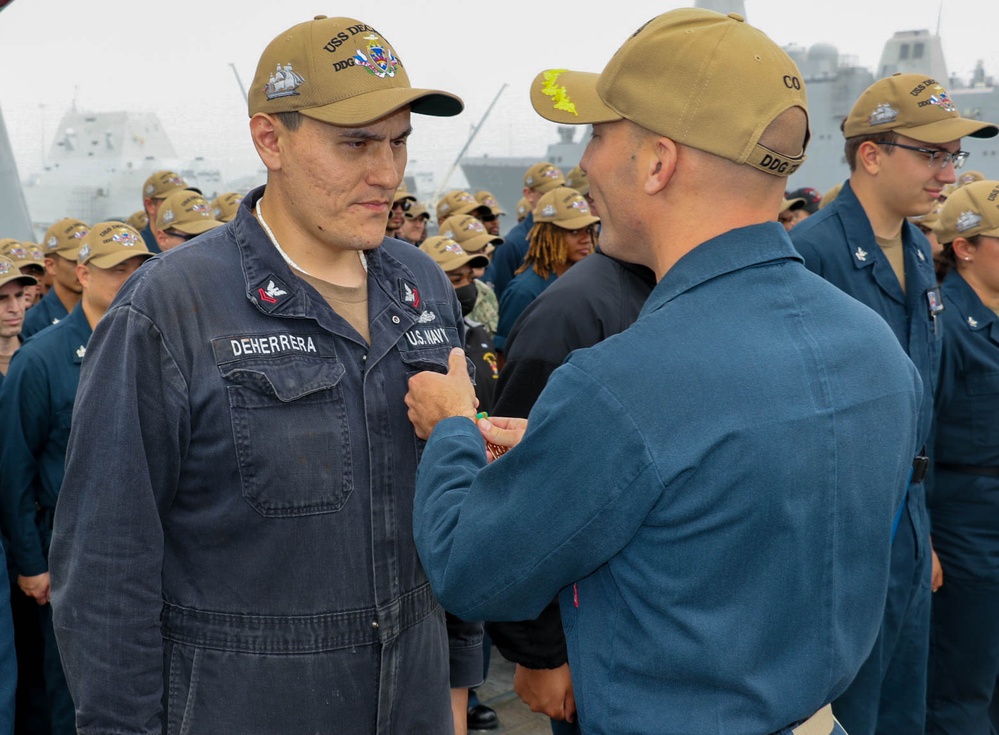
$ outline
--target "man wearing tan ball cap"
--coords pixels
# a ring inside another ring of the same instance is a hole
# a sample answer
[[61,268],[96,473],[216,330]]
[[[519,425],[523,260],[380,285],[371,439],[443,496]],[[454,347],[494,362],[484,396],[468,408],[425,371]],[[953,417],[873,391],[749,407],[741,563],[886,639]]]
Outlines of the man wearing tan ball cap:
[[491,234],[499,236],[500,231],[500,226],[499,217],[507,214],[501,207],[495,195],[486,190],[480,190],[474,194],[475,200],[489,208],[489,213],[484,215],[480,218],[487,231]]
[[[930,242],[908,218],[929,214],[956,179],[970,153],[961,150],[962,137],[991,138],[999,131],[994,123],[962,117],[943,84],[923,74],[907,73],[878,79],[859,95],[843,125],[844,154],[851,173],[832,202],[791,230],[791,239],[808,268],[876,312],[886,323],[919,372],[922,383],[916,452],[910,461],[913,475],[892,522],[891,575],[880,631],[862,668],[832,707],[850,735],[922,732],[925,724],[931,592],[942,581],[934,569],[924,480],[928,463],[942,342],[940,314],[943,308]],[[871,495],[887,491],[872,483],[869,489]]]
[[486,256],[491,255],[497,247],[503,244],[503,238],[490,234],[481,221],[471,215],[464,214],[450,216],[440,224],[440,235],[456,240],[467,253],[480,253]]
[[26,313],[22,334],[25,339],[66,317],[80,301],[82,290],[76,274],[76,256],[81,241],[91,227],[86,222],[73,218],[65,218],[54,223],[47,229],[41,244],[45,256],[44,265],[47,275],[52,278],[52,285],[48,292],[35,306]]
[[398,237],[398,233],[403,224],[405,212],[413,205],[417,202],[417,197],[407,191],[405,183],[396,190],[386,227],[386,237]]
[[[499,246],[503,244],[503,239],[489,233],[483,223],[472,215],[456,215],[446,219],[440,226],[440,235],[454,239],[466,252],[480,254],[489,258]],[[467,316],[474,321],[484,324],[491,334],[495,334],[499,321],[499,303],[494,291],[482,278],[484,267],[475,267],[473,274],[473,280],[476,290],[476,297],[473,305]],[[464,292],[459,292],[460,299]]]
[[396,234],[397,238],[418,246],[427,238],[427,224],[430,218],[430,214],[424,204],[418,201],[411,204],[403,214],[403,222]]
[[492,214],[489,206],[477,201],[471,193],[463,190],[451,190],[444,195],[436,205],[436,210],[438,225],[450,217],[465,214],[473,215],[478,219],[484,214]]
[[[43,265],[44,257],[37,245],[29,242],[21,242],[12,238],[0,239],[0,256],[9,259],[21,273],[35,279],[34,283],[25,283],[23,293],[24,310],[28,309],[40,300],[44,294],[40,284],[46,272]],[[18,335],[23,324],[23,314],[21,323],[18,328]]]
[[187,189],[200,194],[200,190],[190,186],[182,176],[174,171],[165,169],[155,172],[148,177],[143,186],[143,207],[148,219],[144,228],[140,232],[150,252],[156,253],[161,251],[157,240],[156,221],[157,213],[162,202],[172,193],[179,190]]
[[37,603],[44,658],[44,675],[52,733],[75,733],[73,707],[53,630],[48,557],[54,512],[64,475],[66,452],[80,373],[91,333],[124,281],[152,254],[148,252],[138,232],[121,222],[100,222],[87,232],[74,255],[76,273],[82,289],[82,298],[66,318],[28,339],[15,355],[0,391],[0,433],[4,438],[0,453],[0,511],[8,537],[8,550],[17,572],[16,582],[23,593]]
[[93,334],[84,363],[50,557],[55,623],[81,732],[316,733],[448,733],[452,727],[448,642],[444,619],[418,558],[412,534],[412,502],[420,444],[404,412],[408,375],[428,365],[445,371],[448,347],[462,345],[461,309],[448,278],[425,252],[385,235],[388,214],[407,165],[407,141],[420,115],[451,116],[462,111],[462,100],[444,91],[412,87],[403,58],[381,30],[354,18],[321,16],[282,30],[262,51],[248,95],[249,136],[267,172],[266,185],[248,192],[232,221],[152,259],[127,282]]
[[220,194],[211,201],[212,218],[224,223],[231,221],[235,216],[244,195],[239,192],[233,191]]
[[182,190],[176,191],[163,200],[157,211],[155,233],[160,250],[164,252],[180,245],[200,235],[224,224],[212,216],[212,207],[202,195],[191,190]]
[[[658,282],[633,325],[592,347],[574,351],[551,375],[527,418],[478,421],[462,357],[453,353],[448,375],[425,371],[411,378],[407,404],[417,435],[427,437],[417,482],[415,533],[424,567],[444,608],[468,620],[531,621],[558,595],[568,655],[518,669],[521,695],[552,718],[578,720],[583,732],[682,735],[693,733],[842,733],[828,707],[860,667],[877,634],[888,580],[891,518],[903,492],[915,446],[918,376],[882,319],[805,268],[777,218],[788,176],[803,162],[808,138],[806,95],[799,72],[783,49],[740,17],[701,9],[680,9],[623,32],[624,43],[600,74],[548,69],[532,82],[531,99],[538,114],[558,124],[594,124],[582,162],[601,221],[600,247],[609,255],[652,268]],[[483,453],[483,438],[510,451]]]

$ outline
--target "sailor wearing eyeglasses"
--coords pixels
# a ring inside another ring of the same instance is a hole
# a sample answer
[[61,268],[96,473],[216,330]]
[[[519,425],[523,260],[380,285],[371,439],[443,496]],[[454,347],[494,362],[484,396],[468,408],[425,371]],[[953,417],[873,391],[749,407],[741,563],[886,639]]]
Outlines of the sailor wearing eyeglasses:
[[[807,267],[879,313],[887,322],[919,371],[924,391],[919,418],[919,445],[929,444],[941,348],[941,299],[928,240],[906,217],[929,214],[946,186],[954,182],[969,153],[959,150],[962,137],[989,138],[999,133],[995,124],[963,118],[941,84],[923,74],[897,74],[877,81],[860,95],[842,126],[850,175],[835,200],[789,233]],[[928,463],[925,447],[914,460],[910,488],[895,519],[885,519],[885,534],[894,534],[889,587],[881,629],[869,657],[846,692],[833,702],[833,712],[850,735],[872,735],[876,733],[921,733],[924,729],[930,605],[932,551],[923,477]],[[889,488],[871,487],[871,493],[890,492]]]

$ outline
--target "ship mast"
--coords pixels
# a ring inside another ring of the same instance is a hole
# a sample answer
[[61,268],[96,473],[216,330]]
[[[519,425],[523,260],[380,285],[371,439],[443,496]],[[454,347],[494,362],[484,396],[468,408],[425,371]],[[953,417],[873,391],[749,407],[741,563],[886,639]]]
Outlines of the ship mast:
[[473,126],[472,131],[455,160],[451,165],[434,195],[432,204],[436,204],[445,189],[450,178],[491,111],[502,93],[508,85],[504,82],[488,107],[477,125]]
[[232,69],[241,92],[244,98],[244,102],[248,104],[248,96],[237,69],[234,63],[230,62],[229,64]]

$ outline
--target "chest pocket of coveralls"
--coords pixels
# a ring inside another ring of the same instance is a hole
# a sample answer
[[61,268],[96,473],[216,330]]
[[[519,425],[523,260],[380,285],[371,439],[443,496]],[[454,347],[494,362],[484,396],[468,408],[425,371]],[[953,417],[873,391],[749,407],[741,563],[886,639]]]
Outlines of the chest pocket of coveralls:
[[258,512],[265,517],[288,517],[320,514],[341,510],[353,488],[348,418],[341,383],[346,368],[333,357],[290,355],[270,358],[249,359],[220,366],[227,388],[234,437],[244,499]]
[[999,442],[999,418],[996,413],[999,402],[999,372],[969,373],[965,378],[970,401],[972,440],[975,447],[986,449],[993,449]]
[[[448,363],[451,346],[447,345],[442,347],[416,349],[410,348],[404,348],[400,345],[399,354],[405,366],[407,380],[419,372],[430,371],[442,374],[447,374],[449,367]],[[421,458],[426,444],[425,440],[416,437],[417,461]],[[466,356],[466,365],[470,371],[470,375],[474,376],[474,365]]]

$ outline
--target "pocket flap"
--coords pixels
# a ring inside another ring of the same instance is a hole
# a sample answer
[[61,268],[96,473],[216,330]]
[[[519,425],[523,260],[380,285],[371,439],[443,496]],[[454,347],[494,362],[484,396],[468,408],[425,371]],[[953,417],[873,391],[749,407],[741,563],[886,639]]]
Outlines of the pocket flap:
[[287,356],[275,358],[252,359],[220,366],[223,378],[230,382],[262,394],[274,397],[283,402],[294,401],[310,394],[331,389],[339,383],[345,374],[345,367],[336,358],[304,356]]

